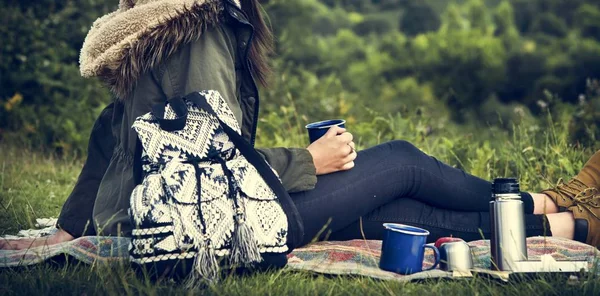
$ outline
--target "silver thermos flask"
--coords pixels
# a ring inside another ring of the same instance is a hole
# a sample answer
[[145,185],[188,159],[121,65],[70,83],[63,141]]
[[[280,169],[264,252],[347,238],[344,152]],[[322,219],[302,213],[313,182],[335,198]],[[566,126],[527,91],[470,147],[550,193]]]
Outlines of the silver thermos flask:
[[504,271],[516,270],[516,266],[515,262],[527,260],[527,253],[525,229],[523,203],[521,199],[519,184],[517,180],[513,178],[496,178],[492,184],[492,198],[490,202],[491,232],[491,237],[490,242],[492,261],[492,269]]

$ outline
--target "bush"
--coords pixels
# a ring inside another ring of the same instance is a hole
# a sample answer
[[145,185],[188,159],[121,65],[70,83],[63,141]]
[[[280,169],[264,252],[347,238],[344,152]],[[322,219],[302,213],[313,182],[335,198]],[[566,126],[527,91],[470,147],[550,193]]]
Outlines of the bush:
[[405,34],[411,36],[415,36],[419,34],[438,30],[441,24],[441,19],[439,14],[431,7],[427,1],[419,0],[410,0],[403,3],[403,14],[400,20],[399,25],[400,30]]
[[420,71],[419,76],[422,81],[430,81],[435,87],[437,96],[446,102],[453,111],[455,119],[462,120],[465,109],[477,110],[481,103],[490,96],[505,77],[507,54],[501,40],[475,31],[451,31],[446,33],[442,32],[418,36],[413,42],[411,49],[419,62],[418,68]]
[[568,34],[569,29],[565,22],[561,19],[555,15],[548,13],[544,13],[536,17],[532,25],[531,30],[532,33],[540,33],[560,38],[564,37]]
[[[533,115],[545,114],[537,105],[545,92],[550,92],[563,103],[558,109],[580,108],[586,115],[574,121],[576,134],[588,138],[591,122],[596,96],[587,95],[584,106],[578,102],[579,94],[586,92],[586,79],[600,78],[600,8],[595,0],[464,0],[449,4],[445,1],[387,0],[270,0],[264,2],[277,42],[273,63],[276,70],[271,89],[263,91],[262,113],[270,123],[264,123],[263,131],[272,135],[282,125],[301,127],[303,122],[338,116],[358,123],[371,122],[373,114],[399,113],[401,117],[417,113],[446,120],[450,116],[469,126],[492,123],[505,128],[520,119],[514,111],[526,106]],[[87,31],[95,18],[114,9],[119,1],[73,0],[53,0],[27,1],[5,0],[0,15],[3,21],[0,30],[3,45],[0,49],[0,138],[12,140],[16,139],[61,150],[84,150],[91,125],[100,109],[112,98],[98,81],[81,79],[78,70],[78,53]],[[520,113],[529,118],[528,109]],[[291,144],[299,139],[288,139]]]
[[353,30],[357,35],[363,36],[368,35],[373,33],[375,34],[382,35],[389,32],[393,29],[393,25],[387,19],[377,16],[368,16],[363,21],[353,26]]
[[514,50],[519,43],[519,38],[521,37],[517,29],[515,22],[515,14],[514,9],[512,5],[508,0],[503,0],[498,6],[495,11],[494,16],[494,22],[496,26],[495,30],[494,35],[498,36],[504,39],[505,45],[510,51]]
[[572,142],[580,143],[585,147],[593,147],[600,139],[600,81],[596,80],[588,80],[587,85],[587,94],[580,96],[576,111],[571,119],[569,127],[569,135]]
[[465,7],[466,17],[470,25],[470,29],[474,30],[478,30],[482,32],[487,33],[492,27],[490,16],[488,13],[488,9],[485,4],[483,0],[470,0],[465,3]]
[[600,41],[600,7],[589,4],[583,4],[577,11],[576,18],[576,22],[577,26],[581,32],[581,36],[588,38],[593,38]]
[[29,141],[37,145],[50,145],[59,150],[79,150],[85,147],[90,129],[99,111],[110,99],[109,94],[97,81],[80,78],[78,67],[79,51],[88,28],[96,17],[109,9],[111,3],[115,6],[117,1],[99,2],[90,0],[82,1],[39,1],[25,5],[19,2],[3,8],[0,12],[0,17],[3,21],[0,31],[3,38],[0,57],[0,136],[7,138],[17,138],[21,141]]
[[534,52],[517,50],[511,53],[506,62],[506,76],[511,78],[506,80],[504,84],[498,85],[498,96],[501,101],[506,102],[515,101],[515,98],[526,98],[519,101],[524,104],[531,107],[535,104],[538,96],[533,93],[533,87],[538,79],[544,74],[545,60],[544,56]]

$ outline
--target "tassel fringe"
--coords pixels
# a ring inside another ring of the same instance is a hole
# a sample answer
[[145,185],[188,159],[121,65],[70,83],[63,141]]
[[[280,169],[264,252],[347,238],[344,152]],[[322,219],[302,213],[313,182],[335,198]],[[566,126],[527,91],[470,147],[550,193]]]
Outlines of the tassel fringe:
[[203,280],[210,282],[217,280],[219,273],[219,267],[217,259],[214,250],[209,246],[205,246],[198,249],[198,252],[193,265],[193,269],[187,279],[185,280],[184,285],[187,289],[196,289],[200,287],[204,281]]
[[252,228],[243,220],[239,219],[232,239],[232,248],[230,258],[231,265],[244,265],[262,261],[262,257],[258,247],[258,243],[254,235]]

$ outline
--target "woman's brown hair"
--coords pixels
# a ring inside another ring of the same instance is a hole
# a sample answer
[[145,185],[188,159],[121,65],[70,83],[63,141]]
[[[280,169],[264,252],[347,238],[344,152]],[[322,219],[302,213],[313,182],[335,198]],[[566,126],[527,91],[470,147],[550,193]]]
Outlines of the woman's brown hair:
[[242,9],[246,14],[250,23],[254,28],[254,37],[249,50],[249,57],[251,65],[250,71],[254,76],[263,86],[267,86],[269,76],[271,73],[271,68],[268,61],[269,55],[273,53],[273,35],[271,31],[264,21],[260,5],[257,0],[241,0]]

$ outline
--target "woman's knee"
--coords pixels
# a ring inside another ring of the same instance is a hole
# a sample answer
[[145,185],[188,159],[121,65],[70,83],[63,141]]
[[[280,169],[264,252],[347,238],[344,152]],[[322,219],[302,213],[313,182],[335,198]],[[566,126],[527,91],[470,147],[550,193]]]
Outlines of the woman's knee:
[[403,140],[397,140],[386,143],[389,154],[389,160],[397,166],[404,166],[408,165],[410,166],[418,164],[423,157],[427,157],[428,156],[411,143],[407,141]]
[[419,150],[419,149],[409,142],[404,140],[395,140],[378,145],[360,153],[357,159],[358,163],[357,168],[363,164],[371,166],[377,164],[377,170],[385,169],[385,167],[396,168],[419,165],[422,161],[423,158],[428,156]]
[[389,147],[390,150],[395,154],[401,153],[404,154],[412,155],[416,153],[422,153],[418,148],[411,143],[407,141],[403,140],[396,140],[386,143]]

